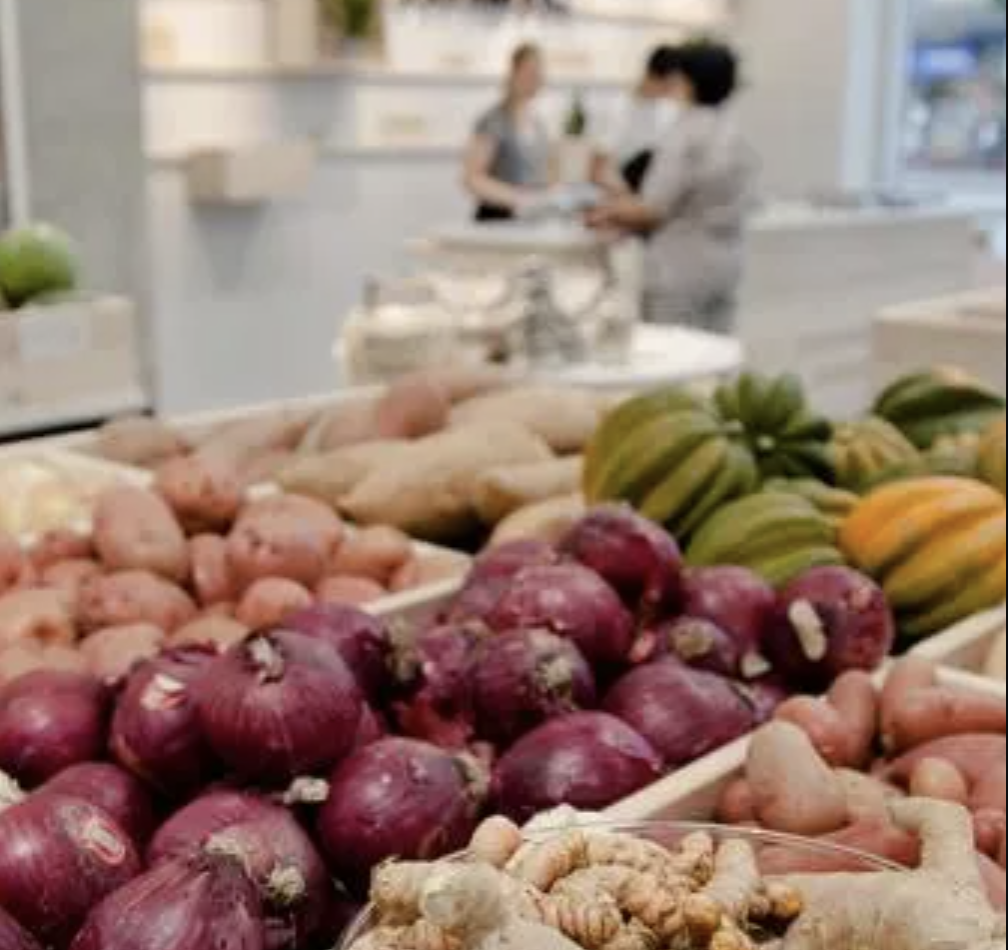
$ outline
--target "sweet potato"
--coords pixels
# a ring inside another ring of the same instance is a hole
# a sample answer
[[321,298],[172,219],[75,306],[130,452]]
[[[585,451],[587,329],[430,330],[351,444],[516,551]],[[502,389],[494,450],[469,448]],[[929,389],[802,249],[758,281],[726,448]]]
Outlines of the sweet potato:
[[991,767],[976,784],[970,797],[970,805],[974,810],[999,809],[1003,812],[1006,806],[1006,768],[1004,760]]
[[927,658],[911,655],[899,660],[888,674],[881,694],[880,723],[883,737],[889,735],[893,727],[893,720],[901,706],[905,695],[918,689],[927,688],[937,685],[938,670],[936,664]]
[[969,798],[969,788],[965,779],[956,767],[945,759],[923,758],[916,764],[910,777],[909,790],[912,797],[934,799],[966,805]]
[[374,422],[377,439],[397,439],[416,440],[439,432],[447,426],[451,410],[451,404],[445,391],[432,376],[414,375],[393,382],[379,399],[374,408]]
[[345,529],[341,521],[327,506],[315,500],[291,495],[281,495],[254,502],[244,509],[227,541],[228,563],[238,589],[243,590],[256,581],[268,578],[286,578],[311,589],[327,574],[329,566],[344,538]]
[[831,845],[847,851],[830,852],[791,848],[783,846],[766,849],[760,853],[760,867],[765,875],[799,874],[836,874],[848,872],[865,872],[873,870],[855,857],[855,853],[870,855],[907,868],[917,867],[920,860],[920,844],[915,836],[892,826],[888,821],[870,819],[857,822],[838,831],[822,836],[819,840],[826,845]]
[[221,460],[200,455],[195,455],[170,461],[159,467],[156,473],[155,487],[170,507],[186,532],[192,534],[215,531],[226,531],[231,527],[242,506],[244,493],[244,480],[231,465]]
[[479,522],[471,498],[472,483],[481,472],[495,466],[549,460],[550,452],[543,442],[520,427],[504,424],[487,424],[479,427],[461,428],[414,442],[399,458],[398,463],[373,471],[340,502],[340,509],[361,525],[387,524],[397,528],[414,537],[431,541],[450,541],[465,537],[478,528]]
[[80,593],[78,605],[78,620],[84,632],[94,632],[104,628],[127,626],[141,623],[155,626],[169,634],[194,618],[197,613],[196,605],[184,590],[155,574],[143,571],[124,571],[97,578],[85,584]]
[[776,721],[789,723],[800,728],[808,737],[817,752],[827,764],[833,767],[851,767],[855,765],[850,733],[838,710],[825,700],[800,695],[787,700],[778,707],[773,717]]
[[335,509],[339,508],[344,498],[372,473],[383,468],[401,465],[410,452],[410,443],[403,441],[385,441],[358,445],[323,454],[297,459],[277,473],[276,480],[279,486],[288,492],[316,499]]
[[903,785],[908,784],[913,771],[922,759],[943,759],[954,765],[972,788],[980,784],[988,773],[997,766],[1005,767],[1006,740],[1004,735],[970,735],[966,734],[932,741],[913,750],[886,765],[880,772],[882,778]]
[[322,580],[316,588],[316,597],[323,604],[339,604],[362,607],[373,603],[386,595],[386,590],[374,581],[365,578],[351,577],[329,577]]
[[34,569],[29,559],[15,539],[0,533],[0,597],[8,592],[28,585],[34,578]]
[[254,582],[247,590],[239,602],[235,616],[238,622],[251,629],[260,629],[280,625],[288,616],[313,604],[313,596],[305,587],[293,581],[282,578],[266,578]]
[[1003,629],[995,639],[989,655],[986,660],[984,670],[986,676],[1004,683],[1006,678],[1006,634]]
[[451,426],[468,428],[507,423],[520,426],[539,437],[557,454],[569,455],[583,452],[599,424],[605,405],[596,394],[569,388],[536,386],[516,388],[474,399],[456,407],[452,412]]
[[165,641],[165,633],[159,628],[145,622],[118,627],[107,628],[91,635],[80,644],[80,650],[90,673],[101,681],[109,685],[115,685],[123,681],[137,664],[158,655]]
[[27,589],[9,592],[0,598],[0,649],[28,642],[40,647],[73,645],[77,637],[69,597],[63,592],[51,589]]
[[181,527],[165,501],[155,493],[141,488],[122,486],[105,491],[97,500],[94,517],[94,547],[104,565],[111,571],[147,571],[177,583],[183,582],[189,573],[189,560],[185,537]]
[[393,528],[377,526],[362,529],[349,536],[338,549],[329,568],[331,575],[357,577],[372,580],[384,586],[389,584],[394,574],[413,557],[413,545],[408,536]]
[[863,671],[851,671],[842,675],[829,690],[827,697],[829,704],[836,709],[848,732],[848,753],[850,765],[863,769],[870,761],[880,724],[880,698],[871,676]]
[[537,540],[552,544],[560,541],[584,515],[587,509],[583,496],[580,493],[547,501],[519,510],[500,523],[494,531],[489,543],[489,547],[497,547],[521,540]]
[[724,824],[735,826],[756,822],[756,813],[753,792],[748,780],[744,778],[738,778],[728,784],[723,790],[720,797],[716,813],[717,820]]
[[99,430],[94,453],[110,461],[143,468],[154,468],[170,459],[188,454],[189,447],[182,436],[160,421],[142,417],[130,417],[112,421]]
[[223,653],[246,638],[250,632],[248,628],[230,616],[205,614],[181,627],[170,637],[169,643],[172,647],[195,646],[206,646]]
[[55,564],[66,561],[92,560],[95,554],[91,537],[70,529],[56,529],[43,534],[31,548],[29,554],[33,567],[38,574],[44,577],[46,571]]
[[999,698],[979,695],[951,686],[933,686],[909,691],[892,707],[887,732],[883,739],[887,748],[896,753],[907,751],[936,739],[970,733],[990,733],[1004,735],[1008,724],[1005,701]]
[[1006,813],[1003,809],[984,809],[974,812],[973,816],[974,830],[977,850],[996,860],[998,859],[1004,840],[1006,828]]
[[800,728],[787,722],[776,722],[763,727],[754,735],[747,758],[746,775],[752,791],[755,814],[763,825],[772,830],[802,835],[820,835],[836,831],[844,825],[848,817],[844,789],[836,775],[817,753],[806,733]]
[[575,494],[580,490],[583,461],[579,456],[525,465],[509,466],[491,469],[478,476],[473,487],[473,504],[480,518],[486,525],[494,526],[516,512],[531,505]]
[[226,540],[218,535],[208,534],[192,538],[189,542],[189,553],[191,565],[191,586],[199,604],[205,608],[220,603],[233,601],[237,598],[238,592],[232,577]]

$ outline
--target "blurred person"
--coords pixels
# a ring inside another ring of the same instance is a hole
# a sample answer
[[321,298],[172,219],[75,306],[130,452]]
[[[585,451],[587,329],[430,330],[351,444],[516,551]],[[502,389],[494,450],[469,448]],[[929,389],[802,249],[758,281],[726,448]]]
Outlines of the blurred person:
[[551,185],[551,139],[549,128],[536,113],[534,106],[545,85],[545,63],[541,49],[533,44],[524,44],[513,53],[502,100],[478,120],[467,147],[464,159],[463,180],[467,190],[477,203],[475,220],[483,222],[512,220],[543,201]]
[[640,195],[616,196],[587,214],[590,227],[646,237],[643,312],[647,322],[689,325],[712,332],[726,334],[734,329],[738,292],[742,277],[746,223],[756,204],[756,159],[734,120],[730,107],[738,88],[739,66],[736,54],[726,45],[705,42],[687,45],[681,48],[672,83],[672,95],[682,108],[682,114],[656,150]]

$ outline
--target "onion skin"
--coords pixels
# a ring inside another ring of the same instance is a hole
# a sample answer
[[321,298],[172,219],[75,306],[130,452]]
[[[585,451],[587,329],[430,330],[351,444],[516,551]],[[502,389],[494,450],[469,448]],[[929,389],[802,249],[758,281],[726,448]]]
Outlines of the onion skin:
[[601,810],[653,783],[663,775],[661,757],[645,739],[620,720],[602,713],[576,713],[553,720],[523,738],[500,760],[495,771],[492,792],[493,805],[503,814],[522,824],[541,813],[562,805],[569,805],[584,812]]
[[130,882],[140,871],[140,860],[128,835],[101,810],[81,800],[54,795],[38,795],[8,809],[0,815],[0,905],[44,945],[64,950],[91,910],[107,896]]
[[219,769],[203,733],[194,696],[195,685],[216,657],[212,651],[199,648],[185,648],[171,651],[143,665],[132,674],[118,703],[111,725],[110,748],[118,763],[162,793],[172,797],[185,796],[204,786]]
[[682,597],[683,555],[675,540],[662,528],[639,515],[628,506],[615,504],[597,507],[581,520],[560,544],[559,551],[595,572],[619,593],[627,607],[643,620],[667,615],[677,607]]
[[83,800],[101,809],[115,821],[139,848],[145,845],[155,828],[154,806],[148,790],[135,778],[123,769],[109,763],[84,763],[66,769],[39,789],[36,795],[54,794]]
[[759,652],[764,634],[771,620],[776,603],[776,594],[773,588],[756,574],[744,568],[726,566],[690,570],[685,573],[682,612],[684,616],[709,621],[731,637],[742,657]]
[[435,860],[465,847],[477,826],[487,786],[475,762],[457,757],[428,744],[406,739],[386,739],[354,754],[333,773],[330,782],[330,796],[318,817],[318,834],[332,871],[360,894],[365,894],[372,869],[392,857],[408,860]]
[[264,926],[258,897],[254,886],[247,878],[238,863],[232,860],[202,858],[196,861],[167,863],[138,878],[97,907],[72,945],[72,950],[265,950]]
[[640,662],[648,662],[670,656],[687,666],[726,677],[739,677],[742,663],[742,656],[735,641],[724,631],[710,621],[688,617],[684,617],[662,625],[639,638],[634,650],[634,659]]
[[628,660],[634,637],[634,622],[616,592],[594,572],[575,564],[525,569],[514,578],[490,615],[487,623],[497,632],[517,629],[540,627],[573,641],[596,671],[622,665]]
[[472,674],[472,694],[479,736],[506,748],[523,735],[555,716],[595,706],[598,698],[593,672],[575,644],[542,630],[517,630],[489,639],[480,647]]
[[284,628],[324,642],[333,648],[354,675],[358,684],[370,701],[378,703],[385,697],[390,683],[389,660],[391,647],[388,635],[381,621],[356,608],[338,604],[323,604],[293,614],[283,622]]
[[213,663],[195,686],[201,724],[213,751],[242,778],[285,785],[298,777],[335,765],[352,749],[362,712],[363,698],[351,672],[330,646],[299,634],[281,630],[254,635]]
[[106,740],[109,696],[101,685],[90,676],[72,673],[39,671],[19,678],[0,692],[0,770],[5,771],[27,788],[42,784],[69,766],[99,759],[103,756]]
[[675,659],[666,659],[633,671],[618,682],[606,699],[605,710],[625,722],[651,743],[670,768],[686,765],[746,734],[755,724],[755,709],[730,682],[718,676],[685,667]]
[[42,950],[41,946],[10,916],[0,909],[0,950]]
[[557,565],[560,559],[558,552],[550,545],[540,541],[524,540],[500,545],[480,555],[475,561],[462,590],[449,607],[444,619],[449,622],[483,621],[490,615],[516,575],[527,568]]
[[886,597],[879,586],[862,574],[847,568],[823,568],[810,571],[787,586],[780,594],[765,642],[765,651],[775,670],[796,690],[823,692],[843,673],[855,670],[874,672],[892,652],[896,636],[896,623]]

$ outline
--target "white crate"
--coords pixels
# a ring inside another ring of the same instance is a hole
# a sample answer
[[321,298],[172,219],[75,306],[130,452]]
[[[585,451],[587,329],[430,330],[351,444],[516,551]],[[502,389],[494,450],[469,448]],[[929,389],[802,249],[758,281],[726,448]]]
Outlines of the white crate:
[[931,659],[945,666],[971,673],[982,673],[998,636],[1003,636],[1006,628],[1006,607],[1002,607],[969,619],[943,634],[923,642],[913,652]]

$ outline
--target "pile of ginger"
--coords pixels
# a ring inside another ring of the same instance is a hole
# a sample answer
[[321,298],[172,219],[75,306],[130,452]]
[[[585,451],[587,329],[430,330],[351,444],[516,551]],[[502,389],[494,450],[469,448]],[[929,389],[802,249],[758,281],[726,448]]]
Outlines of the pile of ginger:
[[477,831],[464,861],[446,864],[392,863],[376,870],[372,887],[373,927],[351,945],[350,950],[1005,950],[1005,920],[987,902],[974,857],[970,817],[960,807],[932,801],[904,800],[893,804],[893,821],[922,838],[923,861],[919,870],[781,878],[763,877],[754,845],[742,838],[716,839],[701,830],[686,837],[674,851],[587,819],[550,834],[530,834],[501,819],[491,819]]

